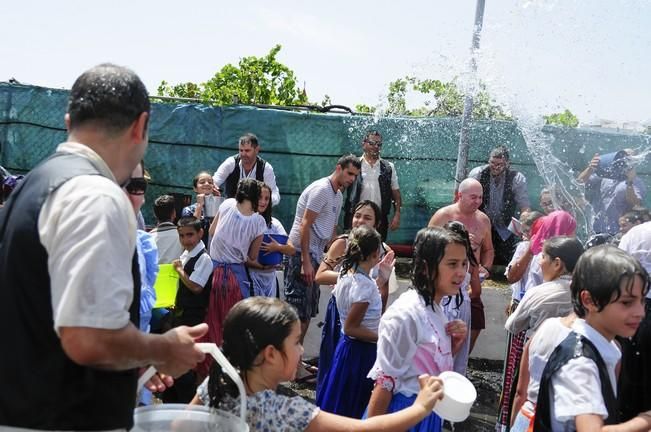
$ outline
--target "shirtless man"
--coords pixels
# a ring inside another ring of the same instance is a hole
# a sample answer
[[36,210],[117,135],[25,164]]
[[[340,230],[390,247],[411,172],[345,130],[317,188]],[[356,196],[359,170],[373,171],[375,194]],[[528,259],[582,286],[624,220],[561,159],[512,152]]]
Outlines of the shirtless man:
[[457,202],[436,211],[430,220],[428,226],[442,226],[451,221],[457,221],[463,223],[469,235],[473,251],[480,267],[471,269],[470,289],[469,293],[471,310],[470,331],[470,342],[468,354],[472,351],[476,340],[481,330],[485,328],[485,319],[483,303],[481,301],[481,285],[480,274],[488,276],[488,269],[492,266],[494,254],[491,232],[491,224],[487,215],[478,210],[482,203],[483,191],[481,184],[476,179],[468,178],[460,182]]

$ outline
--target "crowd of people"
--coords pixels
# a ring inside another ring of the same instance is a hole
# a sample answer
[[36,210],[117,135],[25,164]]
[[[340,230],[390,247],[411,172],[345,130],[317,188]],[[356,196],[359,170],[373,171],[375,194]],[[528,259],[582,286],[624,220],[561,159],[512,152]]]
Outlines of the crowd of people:
[[[240,138],[238,154],[225,160],[214,172],[200,171],[192,181],[196,201],[177,216],[173,197],[165,194],[154,199],[155,228],[148,232],[138,220],[150,177],[144,164],[150,114],[147,91],[135,72],[107,63],[86,71],[73,84],[65,120],[69,139],[18,183],[0,212],[0,300],[5,307],[0,317],[10,349],[0,357],[0,425],[18,430],[126,430],[133,426],[133,408],[151,403],[153,393],[165,402],[204,405],[235,413],[239,410],[237,389],[218,364],[205,357],[196,342],[215,342],[239,372],[247,390],[247,422],[252,430],[298,431],[379,430],[441,431],[443,420],[432,411],[446,389],[438,375],[448,370],[466,374],[470,353],[486,322],[481,286],[502,264],[513,295],[506,309],[507,346],[497,431],[651,430],[651,388],[649,271],[651,267],[651,223],[643,207],[644,185],[629,166],[614,179],[598,177],[599,154],[579,176],[596,211],[595,236],[585,245],[575,237],[576,216],[551,186],[540,193],[540,212],[532,211],[525,175],[511,168],[508,148],[493,148],[486,165],[475,168],[460,184],[454,201],[436,211],[414,239],[409,289],[389,305],[388,292],[396,255],[385,242],[388,232],[400,227],[402,202],[395,165],[381,158],[382,134],[369,130],[362,139],[362,156],[342,155],[329,175],[311,182],[301,193],[289,232],[271,213],[281,199],[272,165],[261,157],[259,138],[249,132]],[[278,385],[312,369],[301,361],[305,336],[311,319],[317,315],[322,284],[332,287],[323,327],[317,375],[316,403],[275,393]],[[174,308],[155,309],[155,283],[159,265],[171,265],[179,279]],[[136,381],[140,371],[151,364],[158,369],[136,401]],[[264,264],[265,254],[283,254],[283,283],[277,279],[278,264]],[[346,231],[339,235],[337,226],[342,214]]]

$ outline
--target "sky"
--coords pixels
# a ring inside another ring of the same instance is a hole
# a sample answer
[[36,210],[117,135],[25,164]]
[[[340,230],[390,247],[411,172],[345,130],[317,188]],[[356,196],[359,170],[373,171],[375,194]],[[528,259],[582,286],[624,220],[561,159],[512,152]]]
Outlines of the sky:
[[[323,2],[273,0],[221,1],[170,0],[52,1],[20,0],[3,9],[3,23],[0,29],[0,82],[14,78],[23,83],[56,88],[69,88],[80,73],[98,63],[109,61],[130,67],[138,73],[153,95],[162,79],[172,83],[206,81],[227,63],[236,64],[242,56],[263,56],[276,44],[283,45],[278,59],[293,70],[311,101],[320,102],[327,93],[334,103],[352,107],[360,103],[376,107],[386,95],[389,81],[406,76],[465,82],[469,69],[470,50],[476,1],[403,1],[331,0]],[[585,123],[606,119],[617,121],[651,122],[651,0],[486,0],[477,71],[495,100],[510,111],[538,116],[569,109]],[[411,96],[407,101],[416,105],[420,100]]]

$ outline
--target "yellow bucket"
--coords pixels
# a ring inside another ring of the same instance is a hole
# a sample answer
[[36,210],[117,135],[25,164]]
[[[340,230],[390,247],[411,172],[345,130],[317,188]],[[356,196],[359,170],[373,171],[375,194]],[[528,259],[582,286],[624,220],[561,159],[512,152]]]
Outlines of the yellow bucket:
[[166,308],[174,306],[175,302],[178,285],[179,276],[172,264],[159,264],[159,272],[154,287],[156,294],[156,302],[153,308]]

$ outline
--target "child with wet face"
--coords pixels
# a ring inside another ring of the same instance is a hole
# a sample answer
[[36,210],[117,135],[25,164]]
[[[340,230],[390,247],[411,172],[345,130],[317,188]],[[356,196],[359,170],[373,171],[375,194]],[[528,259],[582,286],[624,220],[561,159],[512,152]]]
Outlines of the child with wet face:
[[[359,430],[370,431],[405,430],[429,414],[438,400],[442,398],[442,382],[437,378],[424,375],[417,378],[421,389],[412,405],[396,413],[365,420],[353,419],[328,413],[299,396],[291,397],[277,394],[276,389],[281,382],[294,379],[303,349],[300,341],[301,327],[296,310],[290,305],[278,299],[266,297],[251,297],[237,303],[229,312],[224,323],[222,352],[239,372],[247,392],[247,422],[251,431],[340,431]],[[218,363],[214,363],[209,376],[199,387],[192,403],[208,405],[233,413],[239,412],[237,387],[222,370]]]
[[[397,411],[413,403],[418,391],[418,376],[422,374],[438,375],[442,372],[452,370],[454,357],[459,351],[466,339],[468,330],[466,324],[460,320],[448,321],[441,305],[444,296],[454,296],[459,292],[469,267],[468,255],[472,253],[467,238],[455,229],[433,227],[420,230],[415,239],[413,261],[411,274],[412,288],[403,293],[387,310],[380,320],[378,335],[377,359],[368,376],[376,382],[369,403],[367,413],[369,417]],[[409,431],[441,431],[442,419],[432,412]]]

